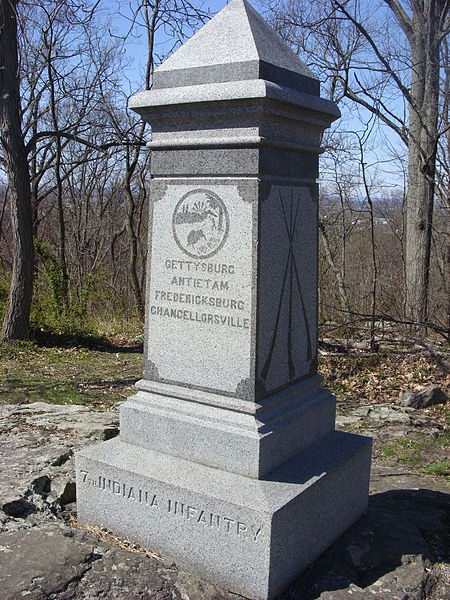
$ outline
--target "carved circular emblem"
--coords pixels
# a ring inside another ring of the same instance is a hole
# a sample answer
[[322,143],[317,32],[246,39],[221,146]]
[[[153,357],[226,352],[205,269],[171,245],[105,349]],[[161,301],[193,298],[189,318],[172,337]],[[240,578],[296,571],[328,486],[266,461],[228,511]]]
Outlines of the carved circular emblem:
[[225,204],[216,193],[203,189],[197,189],[189,192],[182,196],[175,208],[172,220],[172,227],[175,240],[180,249],[190,257],[203,259],[211,257],[219,251],[225,243],[229,232],[229,216]]

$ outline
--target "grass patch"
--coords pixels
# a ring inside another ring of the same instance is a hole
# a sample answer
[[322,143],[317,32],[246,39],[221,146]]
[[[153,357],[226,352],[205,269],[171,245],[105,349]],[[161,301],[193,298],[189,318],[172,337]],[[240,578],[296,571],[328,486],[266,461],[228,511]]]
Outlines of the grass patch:
[[382,445],[380,449],[380,455],[383,460],[390,465],[403,465],[426,474],[439,476],[448,477],[450,470],[450,464],[447,459],[450,445],[450,432],[444,432],[437,437],[412,438],[408,437],[400,438]]
[[449,476],[450,472],[450,462],[435,463],[424,467],[423,472],[430,475]]
[[109,346],[109,350],[99,350],[82,347],[40,346],[36,343],[26,342],[11,344],[2,342],[0,346],[0,403],[25,404],[37,401],[43,401],[56,404],[80,404],[98,408],[106,408],[134,393],[134,382],[142,376],[142,354],[138,348]]
[[389,459],[398,463],[413,466],[419,464],[424,443],[416,440],[412,440],[408,438],[400,438],[381,447],[381,454],[384,459]]

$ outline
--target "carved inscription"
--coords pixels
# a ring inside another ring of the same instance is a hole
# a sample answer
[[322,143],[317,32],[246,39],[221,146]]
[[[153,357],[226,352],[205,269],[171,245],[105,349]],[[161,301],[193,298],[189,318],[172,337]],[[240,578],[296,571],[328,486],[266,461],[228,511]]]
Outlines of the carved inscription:
[[228,212],[224,203],[220,197],[212,191],[204,189],[195,189],[184,194],[175,207],[172,220],[172,229],[175,240],[180,249],[187,255],[194,258],[209,258],[218,252],[225,243],[228,236],[229,226],[229,219]]
[[214,531],[226,535],[230,535],[243,540],[258,541],[262,532],[262,527],[228,516],[217,513],[205,507],[187,503],[170,497],[165,497],[161,494],[157,494],[132,484],[100,475],[94,475],[85,470],[80,470],[80,479],[82,484],[96,489],[102,493],[107,493],[116,496],[124,501],[131,502],[153,511],[161,516],[166,515],[170,518],[177,518],[203,528],[207,531]]
[[84,470],[80,470],[81,480],[85,485],[96,488],[98,489],[137,503],[146,505],[146,506],[158,508],[158,504],[156,495],[152,495],[147,491],[116,480],[104,477],[101,475],[94,477],[90,476],[89,472]]
[[206,324],[213,326],[250,329],[249,308],[242,299],[233,297],[233,289],[240,287],[235,285],[236,265],[204,261],[218,253],[224,245],[228,237],[230,226],[229,214],[224,202],[215,192],[203,189],[195,189],[184,194],[176,204],[172,219],[173,235],[178,247],[192,260],[167,258],[164,263],[165,276],[159,283],[158,289],[152,288],[150,311],[151,317],[159,317]]
[[147,297],[147,358],[157,366],[157,373],[146,368],[145,377],[165,383],[178,384],[235,396],[237,383],[243,379],[251,378],[250,372],[253,367],[252,327],[254,306],[255,226],[253,205],[242,202],[236,185],[211,184],[211,190],[181,180],[170,182],[162,199],[152,204]]
[[167,509],[170,514],[196,523],[207,528],[219,530],[227,534],[233,534],[239,537],[249,537],[256,542],[261,532],[261,528],[253,525],[248,525],[240,520],[234,519],[211,512],[192,505],[183,503],[172,499],[167,499]]

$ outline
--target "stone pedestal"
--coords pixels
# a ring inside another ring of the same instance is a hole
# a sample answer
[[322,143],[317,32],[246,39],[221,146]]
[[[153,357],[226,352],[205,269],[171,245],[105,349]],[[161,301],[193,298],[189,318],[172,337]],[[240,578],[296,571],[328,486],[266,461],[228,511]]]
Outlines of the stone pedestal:
[[335,398],[321,385],[317,369],[318,154],[322,132],[340,113],[335,105],[319,97],[319,82],[245,0],[234,0],[155,71],[153,89],[134,96],[129,105],[152,125],[152,159],[144,377],[137,385],[139,392],[121,406],[121,437],[77,454],[77,485],[79,520],[104,526],[132,539],[233,591],[254,598],[273,598],[363,513],[367,505],[371,440],[335,431]]

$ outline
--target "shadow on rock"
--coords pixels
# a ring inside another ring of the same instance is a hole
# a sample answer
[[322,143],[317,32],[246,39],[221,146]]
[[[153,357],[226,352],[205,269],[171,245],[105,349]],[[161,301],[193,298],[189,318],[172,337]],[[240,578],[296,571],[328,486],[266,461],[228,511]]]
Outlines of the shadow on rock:
[[389,491],[370,496],[368,511],[296,581],[280,596],[278,600],[333,600],[348,599],[350,590],[352,600],[372,597],[396,599],[410,599],[439,598],[433,594],[433,588],[442,589],[439,579],[440,568],[433,568],[442,563],[443,570],[442,577],[449,577],[444,564],[450,554],[450,495],[425,489],[405,490]]
[[11,517],[18,518],[26,518],[32,514],[36,513],[38,510],[36,506],[25,498],[20,498],[6,503],[1,506],[1,510],[7,515]]

